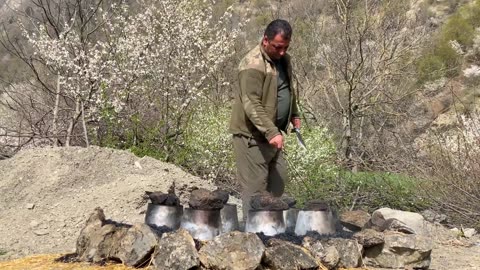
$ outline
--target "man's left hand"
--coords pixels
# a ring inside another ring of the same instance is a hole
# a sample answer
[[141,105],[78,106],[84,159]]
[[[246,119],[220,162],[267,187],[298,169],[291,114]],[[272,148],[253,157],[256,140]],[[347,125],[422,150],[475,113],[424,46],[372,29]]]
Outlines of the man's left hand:
[[298,128],[298,130],[301,126],[301,119],[298,117],[292,117],[291,122],[294,128]]

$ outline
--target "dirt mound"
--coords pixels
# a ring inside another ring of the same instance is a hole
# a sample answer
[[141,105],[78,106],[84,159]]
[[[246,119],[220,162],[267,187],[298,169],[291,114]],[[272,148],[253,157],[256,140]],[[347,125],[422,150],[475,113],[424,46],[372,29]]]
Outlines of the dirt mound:
[[187,205],[189,194],[195,186],[215,190],[213,184],[185,172],[175,166],[148,157],[138,158],[129,152],[96,147],[84,148],[70,147],[72,148],[49,148],[24,150],[8,160],[0,160],[0,261],[32,254],[47,253],[62,253],[74,251],[77,237],[89,214],[97,207],[103,208],[108,219],[126,223],[143,222],[148,198],[144,196],[145,191],[158,191],[167,192],[172,183],[175,182],[175,192],[180,198],[183,205]]

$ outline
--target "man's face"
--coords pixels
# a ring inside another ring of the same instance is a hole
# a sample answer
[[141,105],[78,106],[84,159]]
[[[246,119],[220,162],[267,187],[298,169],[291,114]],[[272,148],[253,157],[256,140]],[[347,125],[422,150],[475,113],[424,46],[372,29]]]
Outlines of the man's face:
[[273,60],[278,60],[282,58],[285,54],[289,46],[290,40],[285,38],[280,34],[278,34],[271,40],[269,40],[267,36],[264,36],[262,43],[264,49],[268,56]]

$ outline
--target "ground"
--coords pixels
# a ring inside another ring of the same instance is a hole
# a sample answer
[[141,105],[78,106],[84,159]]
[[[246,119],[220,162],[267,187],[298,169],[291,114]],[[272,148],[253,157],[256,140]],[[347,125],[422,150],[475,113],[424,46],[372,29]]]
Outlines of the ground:
[[[128,223],[143,222],[147,201],[144,197],[144,191],[167,191],[173,181],[176,185],[175,189],[185,206],[189,194],[193,187],[215,188],[212,183],[193,176],[173,165],[150,158],[138,158],[129,152],[96,147],[84,148],[62,148],[31,149],[20,152],[12,158],[0,161],[0,247],[0,262],[37,254],[51,254],[68,253],[74,251],[76,239],[88,216],[96,206],[103,208],[107,217],[115,221]],[[480,268],[480,239],[476,236],[471,239],[460,239],[443,226],[434,226],[435,247],[432,253],[431,269],[441,270],[452,269],[472,270]],[[231,198],[238,205],[238,200]]]

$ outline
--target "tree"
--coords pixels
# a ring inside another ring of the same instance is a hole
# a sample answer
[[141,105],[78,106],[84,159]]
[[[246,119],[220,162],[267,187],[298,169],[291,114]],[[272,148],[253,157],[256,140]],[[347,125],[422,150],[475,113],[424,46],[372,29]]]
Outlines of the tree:
[[[375,163],[376,165],[392,151],[385,149],[389,143],[402,138],[399,136],[401,120],[407,117],[406,104],[411,96],[413,61],[420,45],[424,29],[409,11],[409,1],[386,1],[364,0],[360,1],[338,0],[329,9],[336,11],[331,14],[326,14],[318,19],[312,17],[301,20],[301,25],[308,25],[301,28],[304,47],[299,47],[304,57],[299,60],[300,79],[305,111],[307,115],[311,115],[316,119],[326,119],[337,134],[340,158],[348,168],[355,169],[361,166],[368,167]],[[392,144],[398,147],[398,141]]]
[[[205,1],[170,0],[158,1],[140,0],[132,4],[105,0],[52,1],[34,0],[35,14],[40,14],[36,21],[32,15],[27,17],[33,21],[33,29],[23,23],[24,35],[33,50],[29,54],[24,48],[8,40],[4,44],[11,47],[11,51],[24,60],[31,68],[46,95],[55,96],[53,105],[49,105],[48,116],[52,124],[50,134],[57,139],[59,133],[65,134],[61,142],[70,146],[76,126],[81,123],[84,136],[83,144],[89,145],[89,133],[97,135],[103,122],[112,123],[117,131],[127,122],[134,124],[155,125],[155,137],[160,141],[177,137],[188,118],[190,108],[195,100],[204,97],[204,93],[209,87],[212,77],[232,54],[237,31],[229,26],[230,9],[215,23],[211,21],[212,7]],[[56,78],[56,84],[51,83],[51,77]],[[134,132],[134,141],[138,140],[138,134]],[[63,121],[69,118],[67,127]]]

